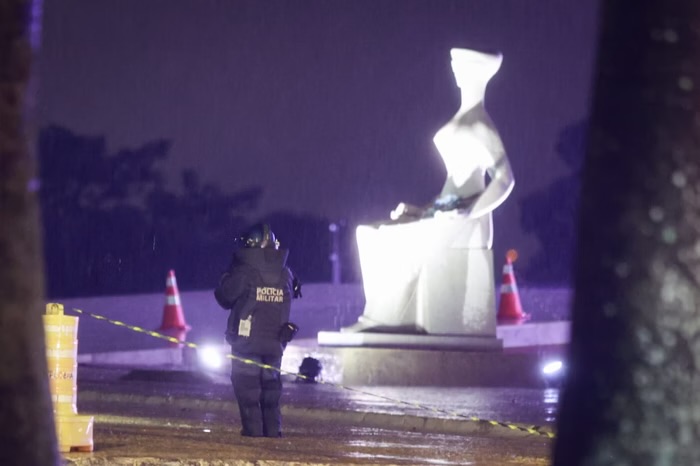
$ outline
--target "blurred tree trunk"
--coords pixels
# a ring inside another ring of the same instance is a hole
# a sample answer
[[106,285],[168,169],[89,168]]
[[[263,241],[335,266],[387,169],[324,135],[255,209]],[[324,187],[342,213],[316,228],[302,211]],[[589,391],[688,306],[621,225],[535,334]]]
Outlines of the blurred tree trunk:
[[609,0],[601,3],[601,30],[588,153],[583,178],[569,376],[563,395],[553,463],[558,466],[637,465],[700,465],[700,309],[700,0]]
[[36,196],[29,189],[34,172],[34,164],[29,152],[27,116],[32,97],[29,91],[31,82],[29,73],[32,54],[32,44],[38,36],[40,3],[27,0],[0,0],[0,464],[4,466],[47,466],[59,464],[47,372],[41,316],[43,305],[43,271],[41,259]]

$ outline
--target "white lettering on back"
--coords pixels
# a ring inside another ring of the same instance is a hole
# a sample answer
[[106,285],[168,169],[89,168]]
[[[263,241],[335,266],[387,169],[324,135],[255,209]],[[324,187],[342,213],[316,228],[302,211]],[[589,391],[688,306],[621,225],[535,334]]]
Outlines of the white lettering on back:
[[276,303],[279,302],[283,302],[284,294],[283,290],[278,288],[270,287],[256,287],[256,301],[263,302],[272,302]]

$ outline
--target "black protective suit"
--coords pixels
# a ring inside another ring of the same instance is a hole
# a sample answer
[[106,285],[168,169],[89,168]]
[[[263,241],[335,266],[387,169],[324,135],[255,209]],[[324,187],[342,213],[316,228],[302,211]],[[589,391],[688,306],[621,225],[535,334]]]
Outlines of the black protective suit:
[[[214,295],[221,307],[231,310],[227,325],[226,338],[231,345],[234,355],[279,369],[286,341],[280,337],[280,332],[289,319],[294,283],[292,272],[286,265],[288,251],[269,248],[244,248],[236,251],[231,265],[223,275]],[[281,436],[280,400],[282,387],[279,371],[268,369],[233,359],[232,364],[231,380],[240,411],[242,426],[242,435],[276,437]]]

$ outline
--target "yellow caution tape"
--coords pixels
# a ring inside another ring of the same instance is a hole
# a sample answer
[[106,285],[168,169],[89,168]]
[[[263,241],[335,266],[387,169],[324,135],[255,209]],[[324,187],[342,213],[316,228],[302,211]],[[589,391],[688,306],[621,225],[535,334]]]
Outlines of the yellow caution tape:
[[[227,354],[228,359],[236,360],[265,369],[274,370],[282,374],[291,375],[301,379],[308,380],[361,394],[370,396],[403,405],[440,414],[444,414],[481,423],[485,423],[531,434],[543,436],[550,438],[555,438],[555,433],[542,430],[540,426],[524,426],[506,422],[484,419],[474,416],[465,415],[455,412],[397,399],[334,383],[318,380],[314,380],[304,375],[283,370],[279,368],[258,362],[232,354]],[[100,320],[141,333],[194,349],[198,348],[197,344],[179,339],[153,331],[102,316],[75,308],[71,308],[74,312]]]

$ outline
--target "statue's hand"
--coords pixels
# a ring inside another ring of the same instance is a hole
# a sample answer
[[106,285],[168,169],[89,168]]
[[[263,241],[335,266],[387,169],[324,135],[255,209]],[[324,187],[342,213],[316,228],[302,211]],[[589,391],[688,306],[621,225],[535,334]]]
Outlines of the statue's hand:
[[409,204],[404,203],[400,203],[395,209],[391,211],[390,218],[395,221],[407,221],[416,220],[422,217],[425,210],[419,207]]
[[421,207],[405,203],[400,203],[390,214],[391,220],[398,222],[408,222],[431,217],[460,216],[469,216],[478,195],[466,198],[461,198],[454,195],[448,195],[437,199],[425,206]]

